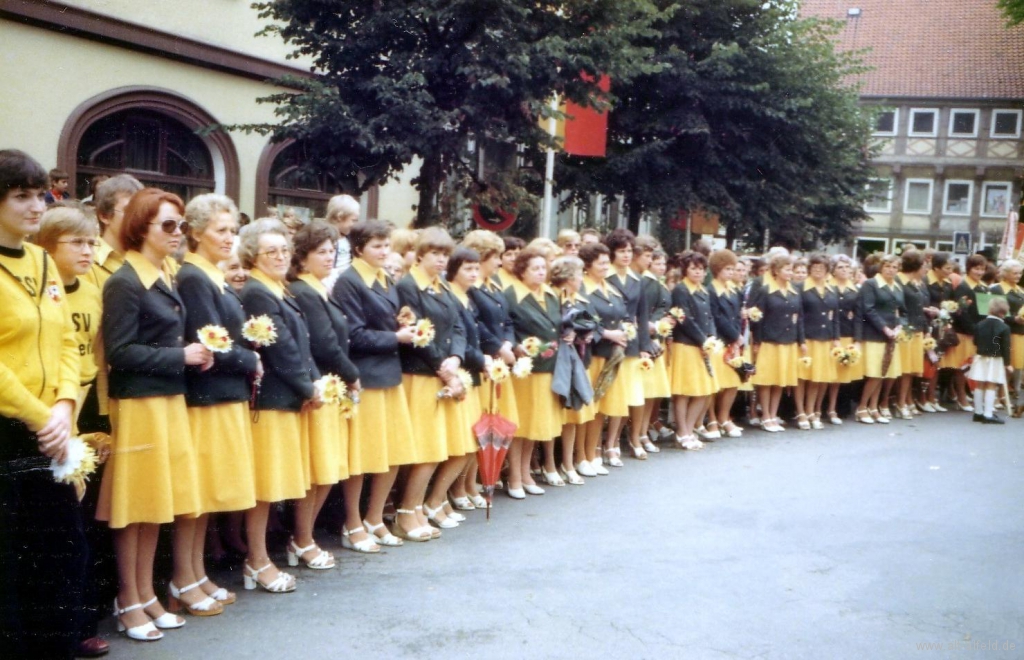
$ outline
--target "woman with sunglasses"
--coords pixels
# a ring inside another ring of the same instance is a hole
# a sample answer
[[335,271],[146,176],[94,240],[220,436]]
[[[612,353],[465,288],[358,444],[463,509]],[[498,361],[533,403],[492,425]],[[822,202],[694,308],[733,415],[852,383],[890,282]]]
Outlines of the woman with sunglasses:
[[[185,217],[189,225],[188,241],[190,249],[177,276],[178,289],[186,308],[186,338],[198,339],[200,329],[211,325],[225,328],[233,342],[228,352],[214,354],[214,366],[206,371],[186,369],[188,418],[196,446],[200,493],[200,513],[194,524],[192,574],[168,585],[173,598],[178,599],[189,613],[201,616],[216,613],[236,599],[234,594],[210,581],[205,571],[203,550],[210,513],[248,510],[255,506],[255,488],[253,478],[253,448],[248,406],[251,382],[262,375],[262,365],[258,354],[246,347],[241,333],[245,315],[237,294],[228,285],[218,263],[231,258],[238,226],[238,211],[233,201],[223,195],[207,194],[192,199],[185,208]],[[204,609],[197,604],[197,597],[204,594],[217,602]]]
[[[113,453],[103,478],[96,518],[107,521],[113,530],[121,583],[115,605],[119,629],[140,642],[161,639],[160,630],[183,627],[185,620],[164,610],[153,591],[153,566],[160,524],[175,521],[172,584],[185,586],[193,583],[195,515],[201,510],[194,440],[189,427],[185,397],[187,367],[206,370],[213,366],[213,354],[200,343],[187,340],[184,304],[162,264],[184,241],[183,203],[176,195],[148,187],[134,194],[125,209],[120,238],[126,251],[123,264],[106,283],[103,292],[103,338],[110,371],[109,382],[114,438]],[[201,590],[180,597],[193,608],[216,614],[222,607]]]
[[[308,329],[300,308],[284,287],[291,262],[291,252],[287,229],[278,220],[264,219],[244,227],[240,233],[238,251],[243,267],[250,269],[250,277],[241,292],[242,305],[247,317],[268,316],[276,331],[276,338],[255,347],[266,370],[255,396],[252,429],[254,450],[256,506],[247,512],[248,555],[244,567],[244,586],[248,591],[259,587],[271,593],[287,593],[295,590],[295,578],[279,570],[270,559],[266,545],[266,533],[270,504],[284,500],[302,500],[310,487],[310,477],[304,458],[301,411],[322,406],[322,394],[313,384],[320,377],[311,353]],[[335,561],[328,553],[315,547],[302,557],[308,563],[315,560],[328,567]]]

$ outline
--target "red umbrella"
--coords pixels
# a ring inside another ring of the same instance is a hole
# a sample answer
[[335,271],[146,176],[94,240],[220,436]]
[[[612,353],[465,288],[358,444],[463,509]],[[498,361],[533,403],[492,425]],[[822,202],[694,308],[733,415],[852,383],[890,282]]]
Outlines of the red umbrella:
[[472,427],[480,446],[478,454],[478,468],[486,499],[488,503],[487,514],[488,521],[496,482],[517,426],[495,410],[496,401],[500,396],[501,385],[491,381],[492,394],[488,411],[483,414],[478,422]]

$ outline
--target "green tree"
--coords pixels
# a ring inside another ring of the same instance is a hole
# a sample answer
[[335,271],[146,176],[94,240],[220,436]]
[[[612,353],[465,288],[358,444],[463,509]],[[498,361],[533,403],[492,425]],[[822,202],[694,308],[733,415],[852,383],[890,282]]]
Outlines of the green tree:
[[[358,192],[388,180],[418,158],[422,162],[419,176],[412,182],[418,188],[417,226],[437,222],[444,182],[469,182],[464,187],[469,196],[485,195],[488,200],[512,199],[523,193],[514,176],[482,181],[475,163],[466,158],[467,142],[518,145],[537,151],[550,141],[537,122],[552,113],[548,100],[556,93],[590,104],[603,102],[593,96],[593,85],[581,79],[579,72],[606,72],[625,78],[650,69],[650,48],[634,45],[639,37],[650,36],[649,24],[657,14],[649,0],[418,0],[403,2],[372,0],[279,0],[254,3],[262,18],[273,19],[264,32],[277,34],[295,49],[293,55],[311,58],[316,78],[287,80],[291,90],[261,100],[275,104],[279,123],[234,127],[303,141],[311,169],[329,172]],[[494,191],[500,184],[512,190]]]
[[[609,151],[607,159],[562,158],[555,179],[577,202],[592,193],[624,196],[633,228],[643,212],[669,219],[681,209],[702,209],[719,214],[730,236],[758,240],[769,230],[774,240],[794,244],[845,237],[854,221],[865,217],[862,208],[865,187],[872,174],[868,159],[870,120],[859,108],[857,93],[850,80],[861,68],[855,54],[837,52],[834,45],[835,24],[798,19],[794,2],[754,0],[659,0],[660,8],[668,10],[657,25],[657,37],[641,42],[655,50],[658,71],[638,76],[626,89],[615,87],[617,102],[609,118]],[[661,223],[662,238],[678,240],[678,234]]]
[[998,5],[1008,19],[1011,26],[1024,22],[1024,0],[998,0]]

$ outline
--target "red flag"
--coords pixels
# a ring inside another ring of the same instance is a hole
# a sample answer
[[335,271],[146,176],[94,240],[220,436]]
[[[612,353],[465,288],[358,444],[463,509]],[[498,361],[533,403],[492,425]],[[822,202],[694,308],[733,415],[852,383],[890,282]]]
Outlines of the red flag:
[[[570,101],[566,103],[565,112],[571,117],[565,122],[564,141],[563,148],[566,153],[579,156],[602,157],[606,156],[608,119],[607,112],[598,111],[592,108],[581,106]],[[606,93],[610,90],[610,78],[606,75],[602,75],[598,82],[598,89]],[[594,79],[587,74],[582,72],[581,77],[589,82]]]

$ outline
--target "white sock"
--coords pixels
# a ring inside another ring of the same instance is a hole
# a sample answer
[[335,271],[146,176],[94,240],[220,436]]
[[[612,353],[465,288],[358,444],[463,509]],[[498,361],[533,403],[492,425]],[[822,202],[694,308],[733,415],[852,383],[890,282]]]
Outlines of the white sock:
[[990,417],[994,416],[994,411],[997,389],[993,388],[985,390],[984,405],[984,414],[986,417]]
[[974,407],[974,412],[977,414],[982,414],[984,401],[984,394],[985,390],[981,389],[980,387],[976,387],[973,393]]

